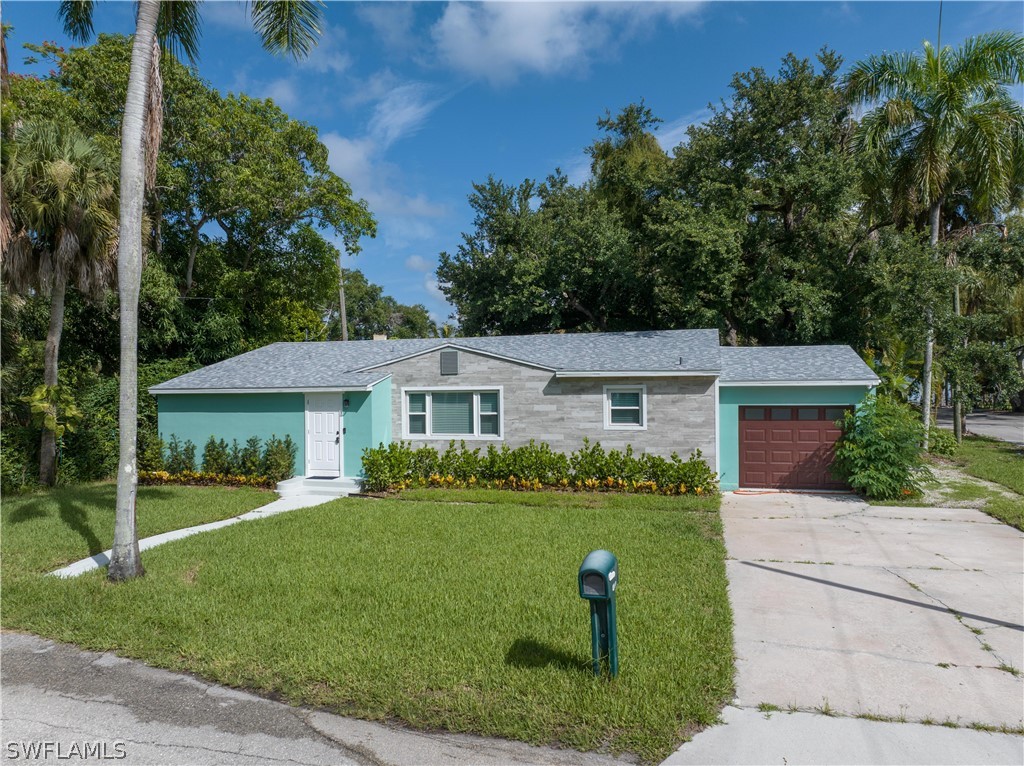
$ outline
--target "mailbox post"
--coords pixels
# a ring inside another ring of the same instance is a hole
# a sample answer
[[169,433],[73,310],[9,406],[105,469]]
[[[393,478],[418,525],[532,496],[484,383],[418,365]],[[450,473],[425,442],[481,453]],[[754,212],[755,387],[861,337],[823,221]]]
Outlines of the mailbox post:
[[607,657],[611,677],[618,675],[618,654],[615,593],[619,580],[617,558],[611,552],[604,550],[595,550],[587,555],[580,566],[578,577],[580,597],[590,603],[591,619],[593,670],[595,676],[600,676],[602,659]]

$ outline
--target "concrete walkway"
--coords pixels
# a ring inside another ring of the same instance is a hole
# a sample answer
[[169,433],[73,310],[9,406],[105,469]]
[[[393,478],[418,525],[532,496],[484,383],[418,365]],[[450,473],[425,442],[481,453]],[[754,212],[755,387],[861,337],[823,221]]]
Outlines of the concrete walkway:
[[[384,766],[391,764],[449,764],[453,766],[516,764],[551,764],[557,766],[613,766],[617,762],[607,757],[471,736],[412,731],[382,724],[340,717],[323,711],[286,705],[233,689],[206,683],[188,675],[161,670],[107,653],[97,654],[29,635],[4,633],[0,638],[2,652],[0,692],[3,751],[6,759],[53,763],[84,762],[71,748],[105,747],[111,763],[180,765],[317,764]],[[50,743],[49,758],[32,758],[28,754]]]
[[[723,715],[726,725],[706,730],[672,756],[667,763],[1024,763],[1024,737],[903,722],[927,722],[963,727],[978,725],[1015,730],[1024,725],[1024,587],[1024,534],[972,509],[871,507],[855,497],[794,494],[728,495],[722,505],[737,659],[736,699]],[[880,717],[894,723],[861,720],[854,716]]]
[[[966,419],[966,426],[968,433],[984,436],[1017,444],[1024,445],[1024,413],[1020,413],[1001,411],[987,411],[981,410],[969,414]],[[952,430],[953,426],[952,409],[940,408],[937,414],[937,422],[940,427]]]
[[[207,531],[218,529],[241,522],[263,518],[302,508],[316,506],[334,499],[330,497],[305,495],[278,499],[266,505],[235,517],[223,520],[176,530],[145,538],[139,541],[140,551]],[[62,578],[74,577],[109,564],[111,549],[75,562],[49,574]]]

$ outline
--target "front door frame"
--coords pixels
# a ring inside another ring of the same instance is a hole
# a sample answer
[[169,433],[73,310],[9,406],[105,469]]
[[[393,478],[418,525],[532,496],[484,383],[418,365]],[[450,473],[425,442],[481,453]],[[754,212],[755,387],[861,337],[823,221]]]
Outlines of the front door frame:
[[[342,393],[307,392],[304,396],[306,434],[304,475],[308,477],[315,476],[329,478],[340,477],[344,475],[344,431],[343,422]],[[316,469],[312,468],[315,453],[314,446],[314,413],[336,413],[336,456],[337,468],[325,468],[320,464]],[[325,406],[329,403],[334,406]]]

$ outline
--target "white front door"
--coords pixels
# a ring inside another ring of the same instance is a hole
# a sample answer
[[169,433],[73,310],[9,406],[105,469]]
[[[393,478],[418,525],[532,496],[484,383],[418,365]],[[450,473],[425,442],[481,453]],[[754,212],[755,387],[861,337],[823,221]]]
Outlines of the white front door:
[[307,432],[306,455],[306,477],[339,477],[341,473],[342,437],[341,415],[340,410],[341,394],[306,394],[306,418]]

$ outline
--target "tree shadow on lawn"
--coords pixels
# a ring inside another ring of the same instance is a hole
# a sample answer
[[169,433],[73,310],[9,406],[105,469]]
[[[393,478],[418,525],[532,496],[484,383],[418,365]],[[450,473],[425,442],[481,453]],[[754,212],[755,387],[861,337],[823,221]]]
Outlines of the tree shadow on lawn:
[[505,660],[506,664],[523,668],[540,668],[550,666],[569,671],[588,672],[591,664],[591,659],[568,653],[531,638],[519,638],[514,641],[507,652]]
[[[92,556],[105,551],[108,546],[102,543],[88,522],[89,509],[108,508],[113,516],[115,511],[116,495],[116,484],[105,484],[98,486],[81,486],[61,488],[27,502],[13,511],[8,518],[9,523],[16,524],[48,516],[49,512],[47,505],[51,502],[56,503],[59,517],[65,525],[82,537],[88,547],[88,554]],[[155,494],[151,491],[146,493],[151,497]]]

